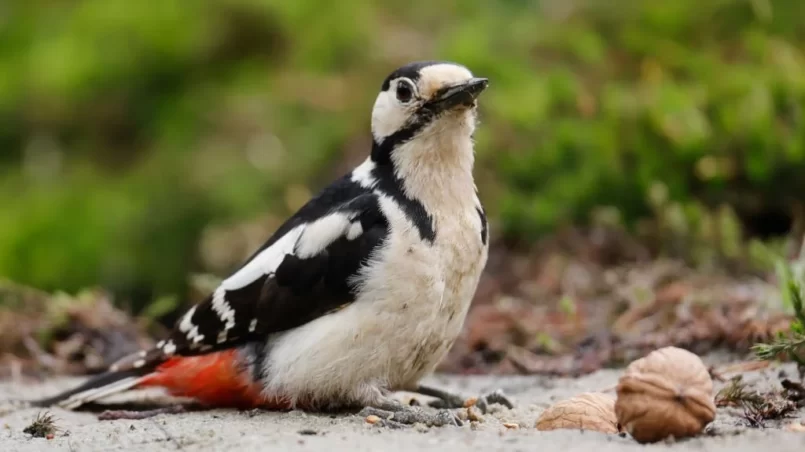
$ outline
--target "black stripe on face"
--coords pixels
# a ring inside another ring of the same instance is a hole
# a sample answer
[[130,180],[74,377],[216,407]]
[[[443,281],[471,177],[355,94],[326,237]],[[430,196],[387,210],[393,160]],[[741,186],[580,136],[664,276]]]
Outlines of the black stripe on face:
[[391,164],[391,154],[395,148],[404,144],[414,138],[414,136],[432,121],[433,115],[418,115],[411,118],[413,119],[401,129],[384,138],[379,143],[376,138],[373,142],[371,154],[372,159],[377,165]]
[[401,207],[405,213],[406,217],[410,219],[419,232],[421,238],[431,243],[435,240],[435,232],[432,217],[420,201],[409,197],[405,193],[402,180],[397,176],[391,156],[393,150],[414,138],[416,134],[433,121],[434,116],[429,114],[422,114],[413,117],[412,121],[404,127],[385,138],[380,142],[374,139],[371,154],[371,159],[376,165],[372,172],[372,176],[378,181],[377,188],[393,198]]

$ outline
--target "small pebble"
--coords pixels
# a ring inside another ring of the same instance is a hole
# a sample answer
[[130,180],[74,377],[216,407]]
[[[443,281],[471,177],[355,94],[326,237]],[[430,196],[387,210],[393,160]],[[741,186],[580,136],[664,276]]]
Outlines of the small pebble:
[[793,432],[805,433],[805,421],[801,422],[795,422],[787,425],[785,429],[788,431]]
[[471,397],[467,399],[466,399],[464,403],[464,407],[467,408],[476,405],[478,399],[476,398],[478,397]]
[[519,428],[519,424],[510,422],[505,422],[502,424],[505,428],[510,429],[517,429]]
[[484,418],[482,414],[474,407],[469,407],[465,410],[467,410],[467,419],[471,421],[482,422]]
[[46,435],[46,439],[48,440],[52,440],[54,438],[54,434],[53,433],[49,433]]
[[375,424],[381,420],[378,416],[374,415],[370,415],[366,417],[365,421],[370,424]]

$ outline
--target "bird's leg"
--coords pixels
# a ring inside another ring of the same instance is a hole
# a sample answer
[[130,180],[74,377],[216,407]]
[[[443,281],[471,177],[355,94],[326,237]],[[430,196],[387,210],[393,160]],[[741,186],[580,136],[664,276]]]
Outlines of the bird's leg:
[[379,417],[383,426],[393,428],[401,428],[404,426],[420,423],[431,426],[438,426],[451,425],[460,426],[464,424],[453,412],[443,409],[435,413],[428,412],[419,407],[407,406],[388,398],[384,398],[373,406],[369,406],[360,411],[359,415],[366,417],[372,415]]
[[[467,405],[468,399],[457,394],[444,390],[425,385],[419,385],[416,390],[417,393],[438,399],[427,404],[433,408],[449,409],[461,408]],[[496,403],[505,406],[510,409],[514,408],[514,403],[505,395],[501,388],[477,398],[475,404],[482,413],[488,412],[489,406]]]

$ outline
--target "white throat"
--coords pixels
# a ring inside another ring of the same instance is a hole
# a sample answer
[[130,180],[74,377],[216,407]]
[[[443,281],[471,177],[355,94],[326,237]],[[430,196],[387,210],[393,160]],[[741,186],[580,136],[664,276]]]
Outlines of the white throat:
[[397,175],[403,183],[403,189],[408,196],[421,202],[429,212],[434,214],[441,212],[448,214],[468,208],[475,209],[475,185],[473,177],[474,155],[474,143],[471,135],[475,126],[475,118],[473,113],[463,111],[459,116],[438,120],[424,128],[416,137],[392,150],[391,157]]

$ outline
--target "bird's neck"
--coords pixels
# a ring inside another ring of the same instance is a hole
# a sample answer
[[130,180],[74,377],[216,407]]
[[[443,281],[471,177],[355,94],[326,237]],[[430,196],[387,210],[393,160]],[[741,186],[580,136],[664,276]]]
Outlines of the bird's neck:
[[473,141],[469,133],[465,130],[458,129],[454,131],[441,131],[423,134],[397,148],[392,154],[391,159],[396,176],[401,181],[404,192],[409,198],[419,200],[432,215],[442,212],[448,215],[462,210],[475,208],[475,185],[473,177],[474,156]]

